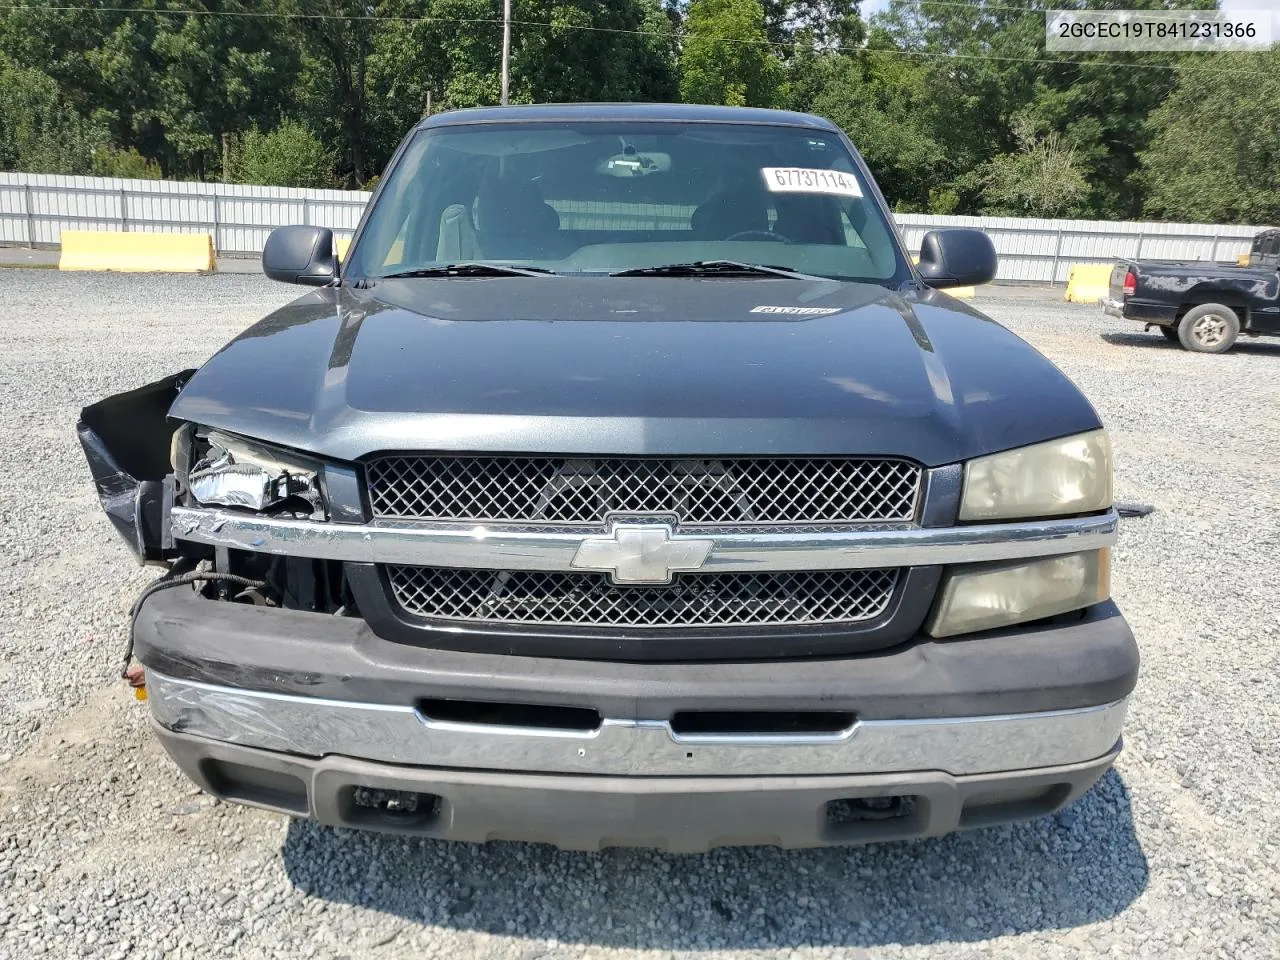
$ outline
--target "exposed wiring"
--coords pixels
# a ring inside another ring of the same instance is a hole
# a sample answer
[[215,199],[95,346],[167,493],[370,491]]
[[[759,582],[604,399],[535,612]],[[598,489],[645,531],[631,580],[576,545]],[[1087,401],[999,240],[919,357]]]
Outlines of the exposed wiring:
[[149,585],[139,595],[130,612],[128,636],[122,662],[120,675],[122,679],[129,679],[128,672],[133,657],[134,641],[134,632],[138,615],[145,600],[153,594],[166,589],[202,582],[228,582],[248,588],[261,588],[266,586],[266,581],[258,580],[238,575],[208,571],[193,571],[185,573],[175,573],[171,571]]

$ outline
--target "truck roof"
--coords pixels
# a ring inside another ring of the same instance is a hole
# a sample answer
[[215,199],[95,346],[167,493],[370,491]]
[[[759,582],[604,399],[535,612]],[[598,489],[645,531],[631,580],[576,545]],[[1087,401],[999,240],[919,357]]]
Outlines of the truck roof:
[[839,129],[828,120],[813,115],[790,111],[755,108],[689,104],[631,103],[575,103],[571,104],[538,104],[472,108],[448,111],[425,118],[418,124],[418,129],[465,124],[522,121],[546,122],[631,120],[644,121],[708,122],[783,125],[833,131]]

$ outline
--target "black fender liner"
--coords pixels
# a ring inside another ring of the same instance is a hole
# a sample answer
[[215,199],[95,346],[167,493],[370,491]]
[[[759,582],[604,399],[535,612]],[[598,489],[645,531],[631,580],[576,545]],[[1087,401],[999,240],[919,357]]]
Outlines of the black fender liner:
[[163,563],[177,554],[169,525],[169,512],[173,502],[174,488],[170,462],[170,447],[177,424],[168,419],[168,411],[193,370],[186,370],[142,387],[104,399],[82,409],[76,429],[103,507],[111,522],[141,563]]

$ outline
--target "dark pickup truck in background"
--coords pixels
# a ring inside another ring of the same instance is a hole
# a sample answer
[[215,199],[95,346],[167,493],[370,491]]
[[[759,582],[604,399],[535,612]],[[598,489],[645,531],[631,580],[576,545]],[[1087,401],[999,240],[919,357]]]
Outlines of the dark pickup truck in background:
[[1108,315],[1141,321],[1160,330],[1166,338],[1196,352],[1221,353],[1230,349],[1241,333],[1252,336],[1280,334],[1280,230],[1264,230],[1254,238],[1248,264],[1240,266],[1194,261],[1119,260],[1111,275],[1109,298],[1103,300],[1103,309]]

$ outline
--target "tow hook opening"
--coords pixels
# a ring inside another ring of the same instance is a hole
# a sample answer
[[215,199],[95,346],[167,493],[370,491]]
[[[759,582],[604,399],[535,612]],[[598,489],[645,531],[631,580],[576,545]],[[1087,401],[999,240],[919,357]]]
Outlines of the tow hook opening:
[[377,824],[420,827],[431,823],[439,817],[442,805],[441,797],[435,794],[356,785],[349,788],[349,793],[342,805],[346,819],[354,825],[373,825]]
[[915,795],[892,795],[871,797],[843,798],[828,802],[826,811],[828,823],[834,826],[840,826],[859,823],[899,819],[911,816],[915,810],[918,799]]

